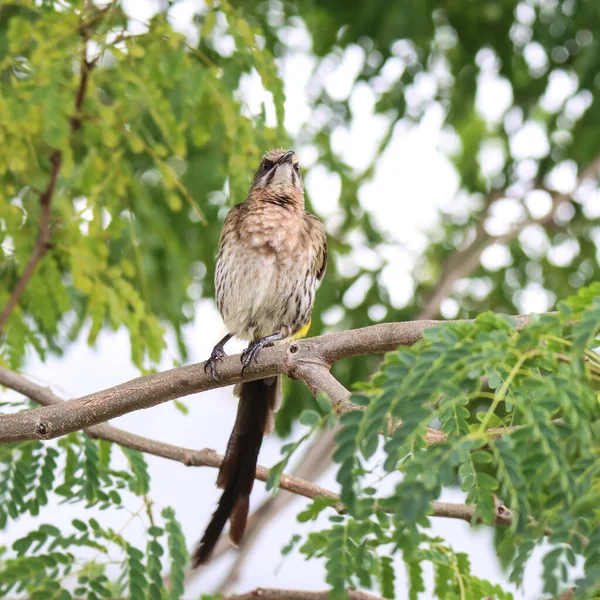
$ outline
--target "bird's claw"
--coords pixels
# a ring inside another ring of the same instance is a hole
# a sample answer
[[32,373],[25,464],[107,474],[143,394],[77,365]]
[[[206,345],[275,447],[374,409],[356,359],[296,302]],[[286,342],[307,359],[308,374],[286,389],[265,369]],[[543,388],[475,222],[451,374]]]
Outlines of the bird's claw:
[[216,375],[216,362],[222,362],[225,354],[222,348],[217,345],[213,350],[209,358],[204,365],[204,372],[207,373],[210,371],[211,378],[218,383],[220,383]]
[[253,360],[256,362],[259,351],[265,346],[260,343],[255,343],[244,350],[241,354],[240,360],[243,366],[242,367],[241,375],[244,376],[245,369],[250,365]]

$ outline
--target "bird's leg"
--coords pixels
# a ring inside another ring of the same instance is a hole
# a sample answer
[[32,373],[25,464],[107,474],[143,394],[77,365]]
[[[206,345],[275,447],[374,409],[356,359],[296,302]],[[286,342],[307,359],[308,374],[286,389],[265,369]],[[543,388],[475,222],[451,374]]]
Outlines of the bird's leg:
[[283,335],[279,332],[278,332],[259,339],[255,342],[249,345],[248,348],[243,351],[241,355],[241,361],[243,365],[242,370],[242,378],[244,375],[244,371],[250,364],[252,360],[256,361],[257,359],[258,352],[263,348],[271,346],[277,341],[283,339]]
[[234,336],[231,334],[227,334],[215,345],[208,360],[204,363],[204,370],[206,374],[210,369],[210,374],[213,379],[218,382],[216,375],[216,364],[218,361],[222,361],[225,354],[224,349],[224,345]]

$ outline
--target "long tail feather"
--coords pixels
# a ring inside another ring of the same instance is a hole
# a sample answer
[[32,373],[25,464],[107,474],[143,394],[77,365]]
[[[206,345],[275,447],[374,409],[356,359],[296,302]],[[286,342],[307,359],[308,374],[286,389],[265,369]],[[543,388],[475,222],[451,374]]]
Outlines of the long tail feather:
[[269,432],[273,422],[272,412],[278,408],[281,384],[280,377],[273,377],[268,379],[242,383],[240,391],[240,397],[235,425],[229,439],[224,460],[221,466],[217,480],[217,486],[224,490],[217,507],[205,532],[192,557],[192,566],[195,567],[208,561],[227,521],[230,520],[230,538],[235,545],[239,545],[245,530],[249,505],[249,497],[253,487],[258,456],[264,434]]

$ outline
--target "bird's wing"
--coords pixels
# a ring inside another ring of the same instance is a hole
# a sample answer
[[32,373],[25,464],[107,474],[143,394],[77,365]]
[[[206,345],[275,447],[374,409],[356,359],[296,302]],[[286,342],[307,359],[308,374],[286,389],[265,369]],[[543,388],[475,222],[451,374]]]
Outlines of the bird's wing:
[[315,260],[314,267],[317,279],[322,280],[326,270],[328,258],[328,250],[326,232],[323,223],[315,216],[307,212],[306,215],[309,225],[310,237],[311,241],[315,246]]
[[241,214],[243,208],[244,203],[240,203],[233,206],[228,213],[225,218],[221,232],[219,243],[219,251],[222,251],[225,240],[229,237],[231,237],[231,233],[236,231],[237,222]]

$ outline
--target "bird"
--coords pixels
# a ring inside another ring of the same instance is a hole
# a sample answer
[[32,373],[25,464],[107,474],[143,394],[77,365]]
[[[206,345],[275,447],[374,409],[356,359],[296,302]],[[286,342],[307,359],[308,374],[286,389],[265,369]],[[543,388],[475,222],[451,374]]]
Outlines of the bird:
[[[305,337],[310,327],[317,283],[325,274],[328,257],[327,237],[323,222],[305,210],[304,187],[297,154],[293,150],[273,149],[265,153],[253,178],[246,201],[233,206],[225,218],[219,242],[215,273],[216,303],[228,333],[216,344],[203,368],[217,381],[217,365],[225,355],[224,346],[234,336],[250,343],[241,355],[242,374],[263,348]],[[217,487],[223,490],[216,509],[192,556],[192,566],[196,567],[208,561],[228,520],[230,541],[238,547],[245,530],[258,456],[264,435],[271,433],[274,426],[274,415],[281,403],[281,375],[254,381],[246,381],[235,386],[234,393],[239,396],[237,415],[217,478]]]

